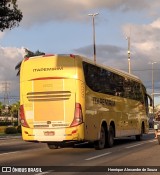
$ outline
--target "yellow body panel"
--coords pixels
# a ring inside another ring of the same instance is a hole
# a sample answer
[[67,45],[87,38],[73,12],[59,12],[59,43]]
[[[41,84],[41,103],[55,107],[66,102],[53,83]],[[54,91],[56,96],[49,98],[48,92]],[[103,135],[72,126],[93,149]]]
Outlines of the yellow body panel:
[[[104,121],[109,129],[110,124],[114,122],[115,128],[115,137],[137,135],[141,133],[141,125],[144,121],[145,128],[145,132],[148,132],[148,124],[145,105],[138,101],[117,96],[96,92],[90,89],[86,84],[84,76],[84,72],[82,62],[84,61],[89,63],[89,61],[79,56],[55,55],[51,56],[42,56],[30,58],[22,63],[20,78],[20,102],[24,109],[25,118],[28,124],[28,127],[22,126],[22,135],[24,140],[29,141],[51,142],[76,141],[95,141],[99,139],[100,135],[100,127]],[[75,104],[77,103],[81,105],[83,117],[83,123],[75,127],[70,126],[73,120],[75,113]],[[134,77],[120,73],[115,70],[101,66],[101,67],[122,75],[124,77],[128,77],[134,79]],[[141,83],[138,79],[137,82]]]
[[[84,107],[85,90],[84,78],[80,64],[73,57],[63,56],[51,56],[49,57],[41,57],[31,58],[27,60],[22,63],[20,81],[20,97],[21,105],[23,105],[26,120],[29,126],[29,128],[22,126],[22,135],[24,140],[33,141],[40,141],[44,142],[53,141],[60,142],[70,140],[74,140],[79,141],[84,140],[84,124],[74,127],[70,127],[74,117],[76,103],[80,103]],[[52,135],[47,136],[48,133]]]

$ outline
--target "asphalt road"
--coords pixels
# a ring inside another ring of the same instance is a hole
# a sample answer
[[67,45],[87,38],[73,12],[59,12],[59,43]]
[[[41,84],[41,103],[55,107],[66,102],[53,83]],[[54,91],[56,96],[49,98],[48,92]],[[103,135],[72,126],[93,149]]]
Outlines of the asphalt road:
[[[17,166],[23,168],[34,167],[39,171],[30,174],[42,175],[47,174],[47,175],[54,174],[52,175],[61,174],[89,174],[115,174],[122,169],[124,171],[124,168],[134,168],[139,167],[141,171],[143,170],[147,172],[130,172],[129,171],[129,175],[136,174],[160,174],[160,173],[154,172],[160,168],[160,146],[154,136],[153,130],[149,134],[145,135],[142,141],[136,141],[134,137],[123,138],[115,140],[115,145],[111,148],[107,148],[103,150],[95,150],[92,144],[88,144],[78,145],[74,148],[70,147],[59,149],[50,150],[45,143],[33,143],[25,142],[19,138],[20,139],[4,139],[0,140],[0,166],[5,167],[12,167]],[[13,173],[1,173],[4,174],[22,174],[21,173],[11,172]],[[128,172],[121,172],[120,174],[128,175]],[[43,172],[40,171],[40,167],[44,168]],[[71,169],[67,169],[66,166],[68,167]],[[19,171],[16,168],[15,171]],[[56,172],[60,170],[62,172]],[[29,173],[22,173],[25,174]]]

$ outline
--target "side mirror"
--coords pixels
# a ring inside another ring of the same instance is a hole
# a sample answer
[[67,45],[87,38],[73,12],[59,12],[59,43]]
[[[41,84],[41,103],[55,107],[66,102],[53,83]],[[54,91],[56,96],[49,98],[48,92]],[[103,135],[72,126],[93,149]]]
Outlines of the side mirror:
[[146,94],[150,101],[150,105],[152,108],[153,104],[153,101],[152,97],[148,94]]

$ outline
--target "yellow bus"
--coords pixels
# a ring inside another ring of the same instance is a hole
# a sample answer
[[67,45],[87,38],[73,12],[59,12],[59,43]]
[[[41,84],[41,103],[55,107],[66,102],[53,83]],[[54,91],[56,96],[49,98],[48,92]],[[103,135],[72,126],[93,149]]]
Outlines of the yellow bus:
[[146,89],[140,79],[128,73],[94,63],[88,59],[77,55],[43,55],[24,59],[21,65],[20,76],[20,114],[22,129],[22,136],[24,141],[39,142],[47,143],[49,148],[52,149],[62,147],[67,144],[73,143],[93,142],[96,149],[102,149],[107,146],[112,148],[115,138],[127,136],[136,136],[136,140],[141,140],[142,135],[148,132],[148,97]]

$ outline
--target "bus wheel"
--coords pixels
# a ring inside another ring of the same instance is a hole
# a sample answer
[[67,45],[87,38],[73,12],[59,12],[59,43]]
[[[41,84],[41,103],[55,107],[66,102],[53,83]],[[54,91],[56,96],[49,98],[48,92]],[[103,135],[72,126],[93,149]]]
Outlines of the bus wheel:
[[58,145],[53,144],[51,143],[47,143],[49,149],[58,149]]
[[109,129],[107,137],[107,145],[108,147],[112,147],[114,143],[114,130],[112,126],[110,126]]
[[134,136],[136,137],[136,141],[141,141],[142,139],[142,138],[144,131],[144,126],[142,124],[141,130],[141,134]]
[[105,130],[103,126],[101,126],[100,136],[100,140],[94,142],[94,146],[96,150],[100,150],[105,148],[106,136]]
[[138,135],[136,135],[136,141],[141,141],[142,139],[142,134]]

